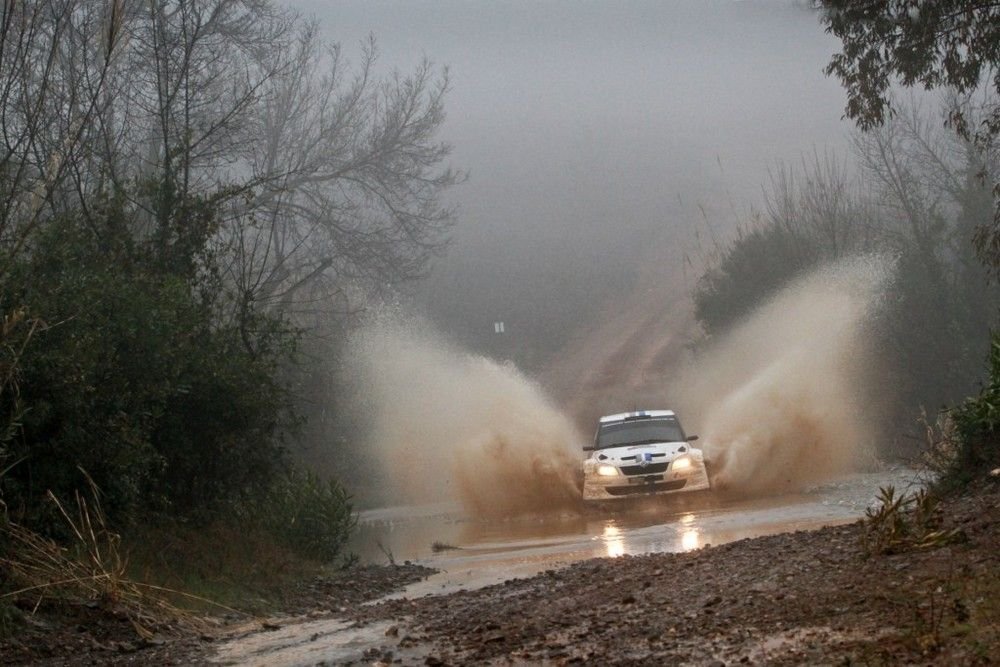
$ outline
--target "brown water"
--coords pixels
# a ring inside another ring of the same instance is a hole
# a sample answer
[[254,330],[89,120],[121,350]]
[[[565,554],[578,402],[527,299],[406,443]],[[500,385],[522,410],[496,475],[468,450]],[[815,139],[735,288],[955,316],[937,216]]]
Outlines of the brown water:
[[[759,494],[790,493],[867,464],[872,455],[879,401],[873,390],[879,369],[870,346],[869,326],[893,277],[893,262],[877,256],[861,256],[829,265],[787,286],[727,334],[714,338],[687,361],[669,354],[671,368],[658,366],[668,360],[659,351],[627,362],[616,353],[611,368],[632,375],[641,359],[642,375],[661,388],[663,397],[642,408],[677,407],[690,432],[699,432],[715,490]],[[421,320],[388,313],[373,318],[354,335],[347,365],[366,428],[352,442],[358,454],[374,460],[381,479],[365,479],[392,502],[407,505],[449,501],[461,503],[463,515],[493,519],[526,519],[539,512],[566,511],[582,521],[579,488],[584,435],[538,383],[513,366],[460,350]],[[621,326],[627,349],[675,340],[677,331],[655,329],[638,341],[632,326]]]
[[[616,510],[505,520],[486,520],[466,514],[458,502],[374,510],[361,514],[359,531],[350,546],[367,562],[386,562],[390,553],[397,562],[409,560],[440,569],[439,573],[392,596],[420,597],[485,586],[512,578],[524,577],[590,557],[620,557],[627,554],[686,551],[746,538],[855,521],[873,501],[879,487],[891,484],[901,490],[917,484],[913,470],[888,469],[877,472],[850,475],[797,494],[748,499],[720,498],[709,494],[678,496],[667,502],[662,498]],[[251,633],[220,645],[215,660],[225,664],[289,667],[361,661],[364,650],[386,644],[387,623],[358,628],[334,618],[283,619],[279,631]],[[408,664],[421,664],[423,649],[419,646],[394,655]],[[774,637],[772,643],[796,641],[797,637]],[[773,647],[761,645],[761,657]],[[457,548],[439,549],[442,544]]]
[[358,407],[369,424],[363,440],[365,452],[378,460],[383,479],[368,481],[381,484],[386,496],[401,504],[453,501],[460,502],[467,513],[485,517],[516,516],[544,509],[577,507],[581,499],[576,476],[580,470],[582,438],[536,383],[510,365],[459,350],[418,319],[386,315],[370,321],[354,338],[349,365],[356,382]]
[[587,558],[686,551],[752,537],[856,521],[873,502],[880,486],[891,484],[900,490],[915,484],[913,471],[901,468],[846,476],[801,493],[751,498],[725,498],[710,493],[655,497],[637,504],[572,513],[489,521],[464,513],[460,504],[452,503],[373,510],[361,514],[359,529],[350,546],[365,562],[413,561],[442,571],[398,594],[412,597],[486,585],[525,576]]
[[681,375],[675,401],[682,414],[692,416],[701,435],[706,458],[713,465],[713,489],[729,488],[745,493],[791,491],[858,467],[860,461],[872,456],[877,434],[874,425],[880,422],[879,401],[873,389],[879,382],[879,370],[868,327],[878,314],[895,271],[892,261],[879,256],[860,256],[826,266],[784,288],[732,330],[701,351]]

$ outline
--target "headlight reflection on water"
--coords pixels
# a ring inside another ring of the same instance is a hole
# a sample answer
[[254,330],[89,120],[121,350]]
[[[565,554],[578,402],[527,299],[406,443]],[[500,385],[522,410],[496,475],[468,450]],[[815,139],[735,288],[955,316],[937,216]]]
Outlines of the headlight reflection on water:
[[[592,540],[599,541],[600,549],[595,555],[614,558],[623,556],[627,553],[646,552],[684,552],[699,549],[705,544],[696,514],[688,513],[679,517],[675,523],[636,529],[627,529],[622,527],[614,520],[603,521],[598,527],[599,533],[593,535]],[[627,549],[627,540],[631,545]]]
[[700,530],[695,524],[695,515],[691,513],[687,513],[680,518],[681,532],[681,551],[689,551],[697,549],[701,546],[700,534]]
[[691,551],[699,548],[700,544],[700,537],[698,529],[685,529],[681,535],[681,546],[683,551]]
[[625,554],[625,545],[624,538],[620,529],[611,522],[604,526],[602,538],[605,548],[608,557],[619,557]]

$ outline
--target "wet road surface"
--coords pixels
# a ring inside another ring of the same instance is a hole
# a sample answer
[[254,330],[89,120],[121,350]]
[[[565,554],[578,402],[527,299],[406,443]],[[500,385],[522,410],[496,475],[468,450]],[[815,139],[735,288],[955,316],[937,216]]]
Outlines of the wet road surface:
[[[389,597],[411,598],[485,586],[513,578],[525,577],[583,559],[655,552],[680,552],[742,539],[856,521],[875,500],[880,486],[893,485],[899,492],[916,486],[914,471],[895,467],[878,472],[851,475],[795,494],[751,499],[723,498],[711,493],[652,498],[628,507],[591,509],[579,514],[489,521],[464,516],[459,507],[449,504],[369,510],[359,516],[359,528],[350,546],[365,562],[412,561],[441,571]],[[250,634],[221,645],[215,660],[224,664],[283,666],[334,664],[358,659],[366,647],[377,645],[391,628],[386,624],[356,628],[341,620],[328,618],[283,622],[280,631]],[[396,656],[419,662],[421,647],[412,648],[413,655]]]
[[366,562],[411,561],[440,570],[439,574],[405,589],[396,597],[443,593],[493,584],[514,577],[522,577],[583,559],[660,552],[679,552],[759,536],[849,522],[858,519],[875,499],[879,487],[891,484],[901,491],[914,483],[914,471],[897,468],[876,473],[855,474],[796,494],[753,499],[721,498],[711,493],[653,497],[628,506],[593,508],[579,514],[499,520],[474,519],[463,515],[458,506],[447,504],[418,507],[389,508],[363,512],[359,518],[359,529],[350,547]]

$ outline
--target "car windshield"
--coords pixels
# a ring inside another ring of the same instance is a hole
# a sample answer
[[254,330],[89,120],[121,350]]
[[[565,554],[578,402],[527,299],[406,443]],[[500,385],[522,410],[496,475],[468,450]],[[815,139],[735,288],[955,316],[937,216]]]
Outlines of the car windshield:
[[683,441],[685,437],[678,421],[674,418],[660,418],[658,419],[647,419],[603,425],[599,428],[595,444],[596,449],[600,449],[628,445],[634,445],[663,442],[672,442]]

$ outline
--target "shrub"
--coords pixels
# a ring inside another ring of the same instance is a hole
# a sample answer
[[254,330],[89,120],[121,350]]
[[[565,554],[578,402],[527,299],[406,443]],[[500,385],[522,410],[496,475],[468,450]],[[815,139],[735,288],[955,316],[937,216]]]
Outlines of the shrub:
[[190,205],[192,222],[177,229],[194,231],[170,244],[142,236],[140,221],[114,202],[104,202],[104,210],[93,209],[86,223],[71,214],[51,221],[37,235],[29,252],[15,260],[0,286],[0,304],[17,304],[42,324],[18,364],[18,393],[0,393],[0,415],[23,414],[21,433],[9,443],[9,458],[20,463],[0,480],[4,498],[15,520],[46,535],[61,535],[61,523],[46,510],[45,495],[50,491],[67,503],[81,484],[78,468],[86,469],[99,489],[110,522],[116,524],[152,512],[201,519],[216,512],[226,512],[267,491],[286,465],[281,436],[296,424],[290,393],[280,379],[279,368],[293,357],[298,335],[280,319],[257,311],[252,303],[235,307],[205,240],[211,214],[210,207]]
[[772,222],[757,219],[750,227],[740,230],[739,236],[722,250],[718,261],[700,277],[693,295],[696,317],[709,335],[724,331],[751,312],[805,271],[816,266],[819,256],[818,250],[812,241],[800,234]]
[[912,549],[925,549],[937,547],[959,540],[964,537],[959,529],[942,529],[938,505],[938,495],[922,488],[911,494],[897,494],[893,486],[879,488],[879,504],[867,509],[863,539],[865,551],[869,554],[890,554]]
[[325,480],[310,472],[291,471],[277,483],[263,501],[255,505],[256,520],[281,543],[301,556],[323,562],[332,562],[340,553],[357,521],[349,496],[335,480]]
[[1000,466],[1000,333],[994,333],[991,337],[989,360],[989,374],[987,382],[978,395],[967,399],[951,412],[958,439],[957,451],[942,479],[942,484],[948,487],[962,487],[971,480],[982,477],[989,471]]

